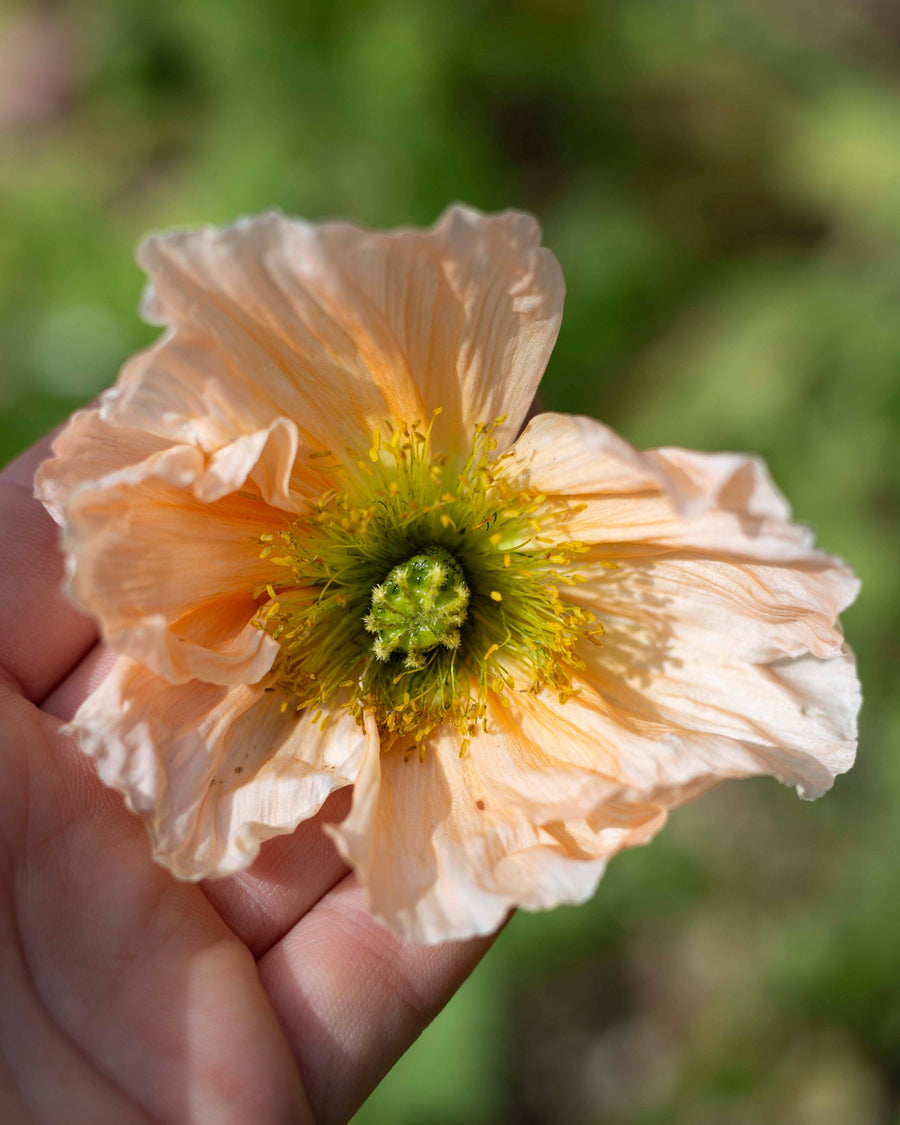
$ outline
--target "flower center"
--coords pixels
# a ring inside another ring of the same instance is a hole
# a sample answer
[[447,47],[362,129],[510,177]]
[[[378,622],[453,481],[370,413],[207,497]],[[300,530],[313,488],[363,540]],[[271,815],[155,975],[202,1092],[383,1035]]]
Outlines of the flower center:
[[562,700],[573,694],[570,671],[583,665],[575,649],[583,639],[597,640],[603,630],[592,614],[560,597],[560,589],[586,580],[574,571],[573,558],[586,548],[565,540],[559,531],[567,510],[533,491],[512,489],[501,471],[503,458],[493,458],[492,427],[479,426],[463,465],[431,452],[432,422],[425,430],[406,426],[382,443],[377,430],[367,457],[321,465],[335,483],[288,528],[260,537],[261,555],[273,564],[273,581],[253,592],[264,602],[255,623],[281,642],[274,686],[284,693],[283,710],[313,708],[326,719],[336,705],[344,705],[360,720],[367,711],[375,715],[387,748],[397,740],[420,744],[437,725],[452,721],[467,739],[486,723],[489,694],[553,689]]
[[453,557],[441,547],[431,547],[392,568],[382,583],[372,590],[370,613],[364,619],[365,629],[374,636],[373,653],[378,660],[386,662],[396,650],[405,653],[404,668],[420,669],[425,663],[425,654],[441,645],[452,650],[460,645],[459,628],[465,620],[470,594],[461,570]]

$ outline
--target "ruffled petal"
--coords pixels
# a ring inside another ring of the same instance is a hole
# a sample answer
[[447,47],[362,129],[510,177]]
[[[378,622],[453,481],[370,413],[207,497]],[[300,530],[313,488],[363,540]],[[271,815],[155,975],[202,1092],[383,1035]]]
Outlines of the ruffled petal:
[[274,408],[293,418],[317,440],[339,453],[349,438],[357,440],[386,417],[407,420],[421,415],[421,402],[407,364],[383,317],[360,297],[353,278],[345,276],[329,252],[321,227],[272,213],[224,227],[149,237],[137,255],[151,279],[143,310],[150,322],[165,324],[210,349],[221,365],[220,377],[204,389],[204,395],[245,397],[259,420]]
[[796,788],[802,798],[816,798],[830,788],[836,775],[849,769],[854,759],[859,692],[852,653],[822,661],[810,656],[763,665],[735,663],[702,673],[700,660],[684,669],[684,679],[666,685],[637,669],[629,679],[611,662],[604,666],[604,649],[595,649],[588,668],[574,677],[578,695],[562,703],[546,691],[536,701],[521,695],[512,705],[513,720],[534,743],[556,738],[562,746],[591,747],[603,773],[614,777],[621,788],[619,798],[650,800],[666,808],[681,803],[698,783],[702,789],[728,778],[771,775]]
[[[481,768],[484,757],[496,757],[497,739],[478,737],[465,757],[460,758],[460,737],[453,728],[445,728],[430,739],[423,761],[394,749],[382,754],[373,740],[355,785],[351,812],[340,825],[327,827],[342,855],[353,865],[366,888],[372,913],[408,940],[433,943],[493,932],[514,906],[537,911],[565,902],[581,902],[591,896],[604,869],[604,859],[588,855],[545,828],[521,800],[511,799]],[[560,807],[574,810],[578,799],[566,793]],[[554,788],[555,778],[545,775],[545,786]],[[520,768],[510,760],[512,779]]]
[[260,558],[259,536],[286,526],[291,514],[271,507],[264,497],[288,503],[287,480],[296,439],[292,424],[282,419],[258,434],[239,439],[206,462],[197,448],[179,444],[77,489],[67,501],[64,545],[68,558],[69,583],[72,596],[101,622],[107,641],[176,683],[198,678],[213,683],[255,683],[269,670],[278,650],[277,641],[251,623],[261,603],[257,591],[268,582],[279,581],[282,571]]
[[172,447],[172,441],[140,429],[113,426],[105,420],[101,409],[85,409],[75,413],[53,443],[53,456],[41,464],[35,475],[35,495],[45,506],[58,524],[64,523],[64,507],[72,493],[85,484],[95,483],[111,474],[140,463]]
[[501,449],[513,439],[527,413],[557,337],[561,321],[565,286],[556,256],[541,246],[541,229],[532,217],[514,211],[487,216],[470,207],[451,206],[430,231],[405,230],[390,234],[366,232],[342,223],[321,228],[323,241],[345,275],[352,278],[361,298],[383,317],[404,356],[421,395],[426,417],[439,407],[444,412],[437,431],[443,444],[468,446],[476,423],[507,417],[495,434]]
[[291,832],[303,820],[313,816],[331,791],[354,781],[365,751],[366,735],[344,709],[337,707],[325,729],[307,714],[281,713],[282,695],[261,685],[228,687],[197,682],[175,686],[125,657],[119,657],[105,681],[82,705],[71,724],[82,750],[94,758],[102,780],[123,794],[131,808],[144,819],[153,839],[156,858],[180,878],[191,880],[226,875],[250,865],[265,838]]
[[247,484],[251,484],[267,504],[285,511],[299,511],[301,497],[292,489],[292,477],[299,447],[299,436],[295,424],[285,418],[277,418],[265,428],[238,438],[216,451],[210,458],[202,478],[197,480],[192,488],[198,501],[209,503],[218,500]]
[[[750,753],[759,768],[747,772],[768,773],[795,787],[802,798],[814,799],[830,789],[836,776],[850,769],[855,759],[857,719],[862,700],[853,655],[847,650],[837,657],[823,660],[809,655],[761,664],[748,663],[717,653],[680,647],[673,649],[664,660],[654,667],[626,665],[611,640],[606,661],[601,654],[592,657],[585,676],[590,685],[620,711],[672,728],[682,741],[690,742],[692,737],[711,734],[734,743]],[[732,758],[731,747],[725,747],[727,760]]]
[[[423,760],[393,749],[383,754],[373,740],[356,782],[352,810],[343,824],[327,829],[366,886],[371,912],[408,940],[432,943],[492,932],[512,908],[539,910],[584,900],[592,894],[608,860],[621,849],[647,843],[664,825],[669,811],[726,779],[772,774],[811,797],[824,790],[850,762],[839,744],[847,732],[835,716],[813,711],[820,694],[830,689],[847,698],[847,685],[836,660],[817,668],[809,657],[778,668],[779,686],[763,704],[772,710],[767,729],[754,739],[726,724],[694,730],[597,695],[585,681],[578,695],[561,704],[550,693],[513,695],[504,707],[492,700],[488,732],[476,736],[462,758],[458,732],[446,727],[428,741]],[[804,707],[806,720],[773,737],[786,712]],[[852,726],[851,707],[844,718]]]
[[622,560],[614,570],[604,569],[590,576],[585,584],[566,591],[567,599],[590,607],[601,619],[606,630],[605,650],[617,645],[629,650],[631,662],[652,664],[674,645],[703,651],[708,659],[719,650],[728,658],[763,663],[809,652],[822,659],[840,654],[844,643],[838,616],[851,603],[858,587],[852,572],[836,560],[818,553],[807,565],[769,565],[680,553]]
[[546,414],[535,417],[517,442],[503,470],[513,486],[530,488],[555,499],[562,497],[572,501],[572,512],[559,529],[559,535],[597,546],[597,554],[611,560],[680,550],[778,564],[832,558],[812,549],[812,534],[807,527],[790,522],[790,509],[759,459],[732,453],[703,454],[677,449],[660,449],[640,454],[602,424],[585,417]]
[[856,596],[859,581],[839,559],[814,548],[809,530],[789,522],[790,510],[759,461],[733,454],[710,455],[663,449],[640,455],[603,426],[589,420],[546,416],[535,420],[517,445],[508,471],[521,483],[550,495],[549,506],[568,499],[574,505],[559,534],[589,542],[595,547],[587,559],[614,559],[615,569],[592,568],[587,584],[570,588],[564,596],[592,608],[606,628],[602,649],[583,645],[587,684],[622,716],[672,727],[678,738],[713,736],[731,759],[725,738],[751,754],[760,768],[794,784],[803,796],[817,796],[853,763],[860,695],[852,654],[845,647],[838,617]]
[[212,450],[283,413],[294,419],[306,440],[343,456],[348,442],[358,451],[385,419],[398,424],[427,419],[438,406],[444,409],[441,431],[449,444],[468,445],[475,422],[509,415],[500,439],[515,433],[530,404],[558,332],[565,288],[556,258],[540,246],[540,230],[532,218],[511,212],[493,217],[455,206],[430,230],[376,234],[345,224],[314,225],[270,214],[226,227],[151,237],[138,255],[152,281],[144,307],[147,318],[174,330],[157,347],[133,360],[124,372],[113,411],[114,420]]

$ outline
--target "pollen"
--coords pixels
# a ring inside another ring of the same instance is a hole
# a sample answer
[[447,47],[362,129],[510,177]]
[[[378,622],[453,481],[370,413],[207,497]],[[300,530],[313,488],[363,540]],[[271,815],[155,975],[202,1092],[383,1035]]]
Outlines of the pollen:
[[262,605],[255,623],[280,642],[276,681],[291,710],[322,709],[326,716],[337,706],[345,706],[361,722],[366,712],[375,715],[386,748],[399,741],[423,754],[426,735],[445,722],[453,723],[467,739],[488,726],[488,696],[550,689],[562,700],[573,694],[572,675],[583,664],[577,652],[582,640],[598,643],[603,630],[591,615],[566,601],[561,591],[585,579],[572,565],[584,545],[566,541],[560,532],[567,511],[545,496],[511,488],[502,471],[505,454],[495,457],[495,425],[478,424],[468,453],[458,460],[434,452],[431,441],[438,411],[427,425],[385,426],[387,439],[376,429],[363,451],[347,450],[328,490],[288,527],[259,537],[260,554],[282,574],[255,591]]

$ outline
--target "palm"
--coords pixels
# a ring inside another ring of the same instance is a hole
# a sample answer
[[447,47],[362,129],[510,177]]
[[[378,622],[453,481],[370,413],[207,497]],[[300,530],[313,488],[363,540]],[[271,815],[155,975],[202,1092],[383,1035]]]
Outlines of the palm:
[[[485,949],[484,941],[432,948],[406,946],[368,919],[357,886],[315,821],[265,847],[260,861],[246,874],[201,887],[176,882],[151,860],[146,832],[117,796],[104,789],[52,716],[69,717],[103,670],[104,654],[92,647],[92,628],[60,599],[54,528],[30,498],[29,473],[37,454],[7,469],[0,481],[0,626],[9,685],[0,684],[0,843],[3,847],[0,936],[5,1000],[0,1012],[0,1108],[3,1119],[102,1123],[344,1121],[460,982]],[[342,793],[321,814],[332,819],[342,815]]]

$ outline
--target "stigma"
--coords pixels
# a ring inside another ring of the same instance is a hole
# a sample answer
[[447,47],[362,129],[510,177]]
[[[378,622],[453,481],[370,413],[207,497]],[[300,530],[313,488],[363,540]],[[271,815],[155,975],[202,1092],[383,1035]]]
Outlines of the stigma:
[[403,664],[407,670],[424,667],[426,654],[440,645],[452,650],[460,645],[460,626],[464,625],[470,594],[460,568],[449,552],[440,547],[432,546],[391,568],[383,583],[373,588],[370,613],[364,618],[364,627],[374,636],[373,653],[378,660],[386,663],[397,650],[405,653]]

